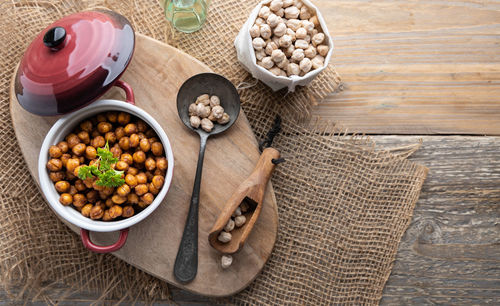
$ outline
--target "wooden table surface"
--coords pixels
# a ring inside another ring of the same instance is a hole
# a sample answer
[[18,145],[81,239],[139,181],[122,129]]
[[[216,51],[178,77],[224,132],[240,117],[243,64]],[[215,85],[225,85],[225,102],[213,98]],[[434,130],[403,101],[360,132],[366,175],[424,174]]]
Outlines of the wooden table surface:
[[[500,304],[500,136],[500,107],[500,1],[488,0],[455,1],[437,0],[407,1],[383,0],[313,0],[323,13],[335,43],[334,62],[342,80],[342,90],[329,96],[324,102],[314,108],[314,114],[344,124],[351,132],[370,133],[380,147],[395,147],[423,140],[423,146],[410,159],[425,165],[431,169],[415,210],[413,220],[400,245],[394,268],[385,288],[381,304],[385,305],[416,304]],[[175,301],[181,303],[207,303],[206,299],[174,288],[171,293]],[[95,299],[97,295],[82,293],[70,297],[67,305],[84,305]],[[0,300],[5,300],[5,294],[0,291]],[[57,290],[51,294],[57,299]]]

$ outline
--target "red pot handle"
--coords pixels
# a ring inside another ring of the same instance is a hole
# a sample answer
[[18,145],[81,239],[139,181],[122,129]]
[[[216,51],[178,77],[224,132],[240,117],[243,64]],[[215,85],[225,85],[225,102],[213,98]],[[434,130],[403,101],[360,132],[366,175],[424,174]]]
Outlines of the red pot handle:
[[121,80],[117,80],[114,85],[121,88],[125,91],[126,96],[126,100],[125,102],[135,105],[135,100],[133,91],[131,86],[127,83]]
[[90,240],[89,231],[85,229],[81,228],[81,238],[84,246],[88,249],[94,252],[99,253],[108,253],[116,251],[120,249],[125,243],[127,239],[129,230],[128,228],[120,230],[120,234],[119,238],[117,242],[111,245],[107,246],[100,246],[95,244]]

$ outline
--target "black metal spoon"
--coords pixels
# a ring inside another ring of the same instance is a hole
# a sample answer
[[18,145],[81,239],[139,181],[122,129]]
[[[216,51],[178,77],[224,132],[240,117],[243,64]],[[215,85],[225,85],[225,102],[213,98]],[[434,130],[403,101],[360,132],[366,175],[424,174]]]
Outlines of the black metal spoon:
[[[182,238],[176,258],[174,269],[174,275],[179,282],[186,283],[192,281],[195,277],[197,273],[198,261],[198,212],[200,187],[205,148],[209,136],[221,133],[231,127],[238,117],[240,110],[240,100],[236,89],[232,83],[221,75],[210,73],[202,73],[189,78],[181,87],[177,96],[177,106],[179,117],[188,128],[199,134],[200,138],[200,148],[196,173],[189,211]],[[227,124],[223,125],[215,123],[214,127],[209,134],[200,128],[196,129],[190,125],[188,109],[190,104],[195,102],[197,97],[203,94],[215,95],[220,98],[220,102],[226,113],[230,116],[230,120]]]

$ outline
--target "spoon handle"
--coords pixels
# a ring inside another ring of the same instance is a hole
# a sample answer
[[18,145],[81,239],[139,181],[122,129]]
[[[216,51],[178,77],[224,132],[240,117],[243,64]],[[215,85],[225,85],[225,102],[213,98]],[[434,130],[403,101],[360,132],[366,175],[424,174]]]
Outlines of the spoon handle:
[[200,138],[200,148],[193,190],[188,214],[182,238],[176,258],[174,269],[174,275],[179,282],[186,283],[192,281],[195,277],[197,273],[198,259],[198,214],[199,202],[200,188],[204,156],[208,135],[204,135],[202,134]]

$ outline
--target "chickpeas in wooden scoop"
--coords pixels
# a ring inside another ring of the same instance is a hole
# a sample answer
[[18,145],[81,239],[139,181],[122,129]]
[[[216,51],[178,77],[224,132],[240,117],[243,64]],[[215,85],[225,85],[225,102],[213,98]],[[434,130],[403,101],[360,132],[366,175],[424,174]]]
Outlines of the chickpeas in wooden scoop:
[[59,201],[62,205],[76,208],[84,217],[102,221],[113,221],[131,217],[140,212],[151,204],[163,186],[168,165],[164,152],[163,146],[154,130],[143,121],[125,112],[105,112],[84,120],[60,142],[50,147],[48,151],[49,159],[46,166],[55,189],[60,195]]

